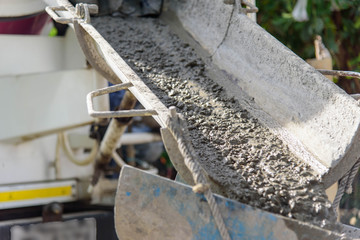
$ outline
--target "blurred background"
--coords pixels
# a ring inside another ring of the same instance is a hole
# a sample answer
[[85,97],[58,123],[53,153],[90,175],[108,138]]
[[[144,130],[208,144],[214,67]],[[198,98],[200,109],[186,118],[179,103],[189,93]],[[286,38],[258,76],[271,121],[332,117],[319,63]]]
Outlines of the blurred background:
[[[316,68],[355,71],[360,72],[360,1],[356,0],[281,0],[275,1],[271,0],[260,0],[255,2],[259,10],[257,17],[257,22],[275,37],[294,52]],[[353,186],[353,193],[349,195],[345,193],[340,204],[340,214],[341,222],[355,226],[360,228],[360,178],[357,176]],[[349,77],[341,77],[333,78],[329,78],[350,94],[360,93],[360,81]]]
[[[285,45],[298,55],[304,59],[315,58],[315,52],[314,41],[317,35],[321,36],[324,44],[331,54],[333,69],[344,70],[360,71],[360,1],[356,0],[279,0],[277,1],[265,0],[255,2],[260,10],[257,16],[258,23]],[[333,80],[348,93],[360,93],[360,82],[353,79],[349,79],[342,77]],[[296,5],[301,7],[296,9]]]

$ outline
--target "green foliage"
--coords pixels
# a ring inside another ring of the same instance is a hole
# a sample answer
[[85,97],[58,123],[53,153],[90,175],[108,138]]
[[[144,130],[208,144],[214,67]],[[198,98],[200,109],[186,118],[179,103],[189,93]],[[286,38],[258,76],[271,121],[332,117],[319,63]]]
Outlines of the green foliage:
[[[258,14],[258,23],[279,40],[302,58],[314,58],[314,48],[313,41],[316,35],[322,36],[324,43],[331,53],[335,58],[335,68],[346,70],[360,70],[360,0],[308,0],[307,11],[310,20],[303,22],[296,22],[292,16],[293,9],[297,1],[295,0],[261,0],[256,2],[260,10]],[[347,62],[343,63],[346,59]]]
[[[316,35],[320,35],[325,45],[330,51],[333,57],[335,65],[335,69],[360,71],[360,0],[308,0],[307,11],[310,20],[303,22],[296,22],[292,16],[292,12],[297,0],[259,0],[256,2],[259,9],[258,18],[258,23],[280,41],[289,48],[301,57],[305,59],[315,57],[313,41]],[[345,194],[341,203],[341,208],[351,209],[354,208],[360,209],[360,178],[354,184],[354,191],[351,195]],[[343,85],[338,84],[348,92],[360,92],[360,84],[359,80],[350,82],[349,79],[344,78]],[[358,224],[360,228],[360,218]]]

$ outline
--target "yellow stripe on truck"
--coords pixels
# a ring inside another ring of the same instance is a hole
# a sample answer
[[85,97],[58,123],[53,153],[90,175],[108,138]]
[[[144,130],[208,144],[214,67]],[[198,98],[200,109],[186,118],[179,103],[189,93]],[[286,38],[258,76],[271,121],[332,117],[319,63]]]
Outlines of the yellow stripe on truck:
[[0,202],[18,201],[25,200],[29,200],[46,198],[59,197],[67,197],[72,195],[72,186],[62,186],[60,187],[55,187],[36,189],[21,190],[4,192],[0,192]]

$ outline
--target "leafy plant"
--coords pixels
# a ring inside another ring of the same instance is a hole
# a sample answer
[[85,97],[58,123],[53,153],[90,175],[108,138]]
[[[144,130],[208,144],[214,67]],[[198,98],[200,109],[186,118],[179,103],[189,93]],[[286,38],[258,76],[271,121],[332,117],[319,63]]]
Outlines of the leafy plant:
[[[334,61],[334,69],[360,71],[360,0],[308,0],[307,11],[309,17],[309,21],[299,22],[295,21],[292,15],[293,9],[297,0],[261,0],[256,3],[260,10],[258,14],[258,23],[285,45],[301,57],[305,59],[314,57],[314,48],[313,41],[316,35],[322,36],[325,46],[329,49]],[[360,81],[343,78],[339,78],[338,84],[349,93],[360,92]]]

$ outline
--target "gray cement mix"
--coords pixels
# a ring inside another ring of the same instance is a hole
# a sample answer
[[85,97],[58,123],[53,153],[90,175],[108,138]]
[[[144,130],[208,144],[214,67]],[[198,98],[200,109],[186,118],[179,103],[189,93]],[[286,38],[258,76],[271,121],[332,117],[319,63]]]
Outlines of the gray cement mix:
[[293,155],[282,141],[273,134],[232,97],[228,96],[223,88],[210,78],[208,72],[208,67],[189,44],[181,41],[160,19],[138,18],[122,18],[103,17],[93,18],[92,23],[100,33],[158,97],[166,107],[176,106],[178,112],[183,114],[187,121],[192,143],[198,155],[199,161],[211,178],[221,186],[226,196],[239,201],[261,209],[296,219],[313,223],[322,227],[333,228],[335,220],[335,215],[324,189],[318,178],[308,166]]

